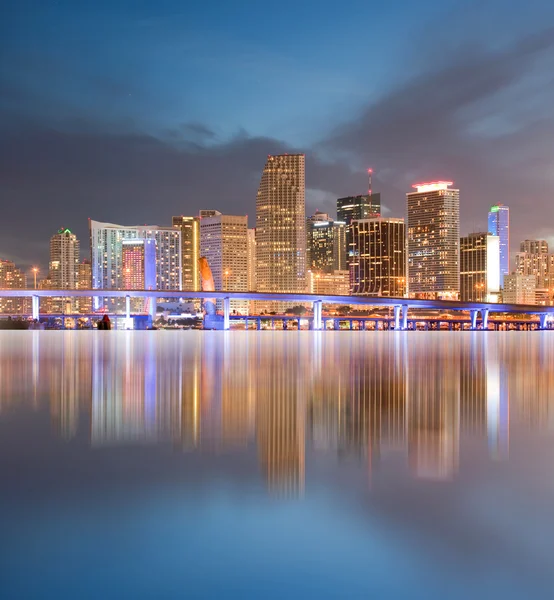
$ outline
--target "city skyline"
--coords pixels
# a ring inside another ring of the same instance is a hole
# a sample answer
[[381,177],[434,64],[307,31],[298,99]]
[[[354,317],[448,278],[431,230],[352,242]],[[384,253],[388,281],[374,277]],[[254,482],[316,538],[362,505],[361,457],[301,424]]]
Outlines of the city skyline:
[[[28,269],[43,255],[52,232],[66,222],[85,245],[87,217],[116,222],[157,223],[162,205],[169,215],[196,214],[205,204],[233,214],[248,214],[253,227],[252,204],[265,155],[304,152],[307,158],[307,213],[330,212],[337,197],[365,193],[367,168],[374,168],[374,188],[383,193],[385,218],[400,216],[404,193],[413,181],[452,178],[464,192],[461,232],[478,231],[484,205],[500,202],[512,207],[512,258],[520,239],[553,239],[551,192],[553,186],[551,141],[554,124],[550,111],[554,87],[546,75],[554,49],[554,32],[545,28],[554,7],[542,0],[506,10],[500,0],[467,10],[434,0],[427,0],[423,11],[404,0],[393,17],[388,7],[355,1],[341,8],[341,19],[330,22],[327,12],[309,1],[291,24],[281,4],[270,23],[260,27],[260,13],[248,1],[231,16],[211,20],[209,7],[196,6],[185,16],[174,1],[153,9],[141,4],[122,16],[122,0],[90,6],[42,3],[27,11],[25,2],[15,3],[0,25],[4,66],[0,76],[3,92],[0,107],[0,176],[4,215],[0,225],[0,256]],[[442,43],[440,56],[432,50],[431,39],[417,40],[406,32],[435,30]],[[362,41],[368,21],[379,44],[379,61]],[[343,35],[352,40],[347,49],[322,41]],[[280,32],[284,22],[295,43],[285,44]],[[24,244],[17,232],[25,228],[34,243]],[[194,44],[208,52],[211,59],[200,59]]]

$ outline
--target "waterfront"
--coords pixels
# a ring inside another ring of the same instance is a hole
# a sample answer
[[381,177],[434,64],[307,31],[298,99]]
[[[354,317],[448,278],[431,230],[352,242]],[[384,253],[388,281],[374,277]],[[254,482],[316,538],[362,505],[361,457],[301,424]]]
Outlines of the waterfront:
[[105,598],[180,597],[394,597],[417,598],[545,597],[554,583],[551,567],[554,536],[552,462],[554,450],[554,335],[550,332],[367,332],[99,332],[1,332],[0,336],[0,518],[4,597],[54,597]]

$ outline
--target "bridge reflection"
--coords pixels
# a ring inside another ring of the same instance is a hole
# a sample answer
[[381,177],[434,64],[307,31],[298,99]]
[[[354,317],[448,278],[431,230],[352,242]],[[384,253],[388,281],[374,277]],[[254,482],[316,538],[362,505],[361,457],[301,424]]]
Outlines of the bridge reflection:
[[38,412],[47,402],[54,434],[67,441],[84,434],[92,447],[171,444],[177,452],[241,453],[255,450],[266,486],[274,493],[302,494],[307,470],[317,454],[334,455],[339,463],[351,463],[371,480],[392,456],[401,457],[414,477],[441,481],[455,479],[463,452],[463,438],[482,438],[492,460],[507,458],[512,434],[520,429],[554,429],[554,371],[549,368],[554,357],[554,342],[545,336],[456,334],[409,336],[328,336],[318,332],[289,336],[191,332],[184,342],[182,336],[162,333],[115,333],[111,335],[65,332],[53,337],[37,331],[10,334],[13,343],[0,347],[0,414],[23,405]]

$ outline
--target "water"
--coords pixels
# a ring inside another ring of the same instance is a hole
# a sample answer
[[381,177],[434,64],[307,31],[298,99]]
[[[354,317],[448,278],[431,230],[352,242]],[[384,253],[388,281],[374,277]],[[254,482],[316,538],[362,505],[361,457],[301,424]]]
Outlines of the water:
[[550,598],[554,583],[554,333],[269,332],[154,331],[150,332],[36,332],[0,332],[0,594],[2,598],[450,598]]

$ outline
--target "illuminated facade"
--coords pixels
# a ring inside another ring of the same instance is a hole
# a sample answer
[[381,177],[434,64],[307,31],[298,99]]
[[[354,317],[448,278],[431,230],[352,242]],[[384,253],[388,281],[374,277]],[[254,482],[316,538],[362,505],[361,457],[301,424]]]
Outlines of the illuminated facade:
[[[209,217],[202,217],[200,224],[200,254],[207,259],[212,273],[216,290],[231,291],[248,291],[248,221],[246,216],[225,215],[215,211],[216,215]],[[248,300],[240,301],[234,300],[230,303],[232,309],[244,314],[248,312]],[[222,308],[222,301],[218,300],[218,308]]]
[[417,298],[442,299],[458,299],[460,286],[459,245],[459,189],[450,189],[452,182],[443,181],[413,185],[416,191],[407,194],[408,242],[408,288],[410,295]]
[[460,239],[460,292],[462,301],[479,302],[483,301],[490,302],[498,302],[500,293],[499,260],[500,256],[499,245],[499,238],[485,232],[473,233]]
[[248,266],[248,283],[247,287],[249,291],[256,291],[256,233],[255,228],[250,228],[247,232],[248,241],[247,250],[248,256],[247,260]]
[[522,275],[532,275],[536,277],[537,294],[542,298],[541,303],[545,302],[549,303],[554,294],[554,254],[548,254],[548,243],[544,240],[526,240],[520,244],[520,252],[517,253],[515,259],[515,273]]
[[532,275],[511,274],[504,277],[504,286],[502,294],[503,303],[510,304],[519,304],[532,305],[536,303],[536,296],[537,280],[536,276]]
[[257,195],[256,208],[256,272],[258,292],[305,292],[306,246],[305,219],[305,156],[301,154],[282,155],[268,156],[261,179]]
[[[350,270],[350,264],[355,254],[353,242],[351,223],[356,220],[379,218],[381,215],[381,198],[379,193],[372,193],[371,185],[367,195],[350,196],[337,199],[337,220],[345,223],[346,230],[345,233],[346,255],[345,259],[346,263],[345,268]],[[350,283],[354,285],[355,281]]]
[[350,291],[350,285],[349,272],[346,270],[336,270],[330,273],[329,272],[313,271],[309,270],[307,273],[307,289],[308,293],[323,295],[349,295]]
[[[124,289],[123,252],[123,240],[154,240],[156,249],[156,270],[155,289],[162,290],[181,290],[181,231],[173,227],[143,226],[123,226],[89,220],[90,235],[92,282],[92,289]],[[106,308],[120,309],[123,305],[120,300],[113,300],[95,298],[95,309],[99,309],[102,304]]]
[[520,243],[520,252],[532,254],[548,254],[549,248],[547,240],[525,240]]
[[503,287],[504,276],[509,274],[510,270],[509,265],[510,261],[509,248],[510,243],[509,212],[509,207],[502,204],[492,205],[488,214],[488,232],[493,235],[498,236],[500,241],[500,260],[499,275],[501,288]]
[[152,239],[127,239],[122,241],[122,255],[123,289],[133,290],[148,289],[156,289],[156,242]]
[[[0,259],[0,289],[23,289],[27,288],[27,281],[25,273],[16,267],[12,261]],[[20,314],[28,311],[28,301],[22,298],[0,298],[0,313],[5,314]]]
[[314,215],[307,220],[307,269],[315,271],[321,271],[329,273],[338,270],[346,270],[346,223],[330,219],[328,214],[316,211]]
[[172,219],[172,225],[181,230],[181,239],[182,255],[181,259],[182,273],[182,289],[186,291],[196,291],[200,290],[200,277],[198,267],[198,260],[200,257],[200,220],[198,217],[184,216],[174,216]]
[[[85,260],[78,264],[78,276],[77,289],[91,289],[92,284],[91,281],[91,265],[90,260]],[[88,314],[92,312],[92,297],[87,298],[76,298],[75,301],[77,311],[84,314]]]
[[378,218],[374,219],[354,220],[351,225],[354,254],[351,258],[350,269],[351,293],[357,295],[368,295],[398,297],[403,297],[406,292],[406,279],[405,224],[403,219],[395,219]]

